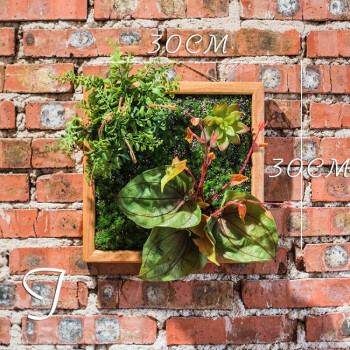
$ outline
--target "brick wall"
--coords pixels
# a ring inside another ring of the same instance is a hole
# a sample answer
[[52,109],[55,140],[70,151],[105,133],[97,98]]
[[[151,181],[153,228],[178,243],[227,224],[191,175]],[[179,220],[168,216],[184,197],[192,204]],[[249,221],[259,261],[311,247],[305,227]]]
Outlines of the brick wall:
[[[147,283],[133,278],[140,266],[135,265],[85,264],[82,259],[82,176],[81,153],[75,154],[76,163],[58,152],[43,153],[43,148],[59,137],[76,101],[82,99],[82,91],[50,80],[47,73],[60,74],[69,69],[90,74],[105,74],[110,49],[103,38],[111,37],[121,42],[126,50],[136,38],[134,52],[140,65],[154,56],[151,34],[163,34],[161,55],[165,56],[165,40],[175,33],[183,38],[179,51],[169,56],[177,62],[184,62],[222,81],[264,81],[266,93],[266,119],[270,122],[266,134],[270,145],[266,153],[266,198],[273,201],[300,200],[300,180],[285,175],[286,166],[300,151],[300,110],[299,95],[300,58],[308,65],[304,74],[304,94],[305,160],[321,157],[324,161],[322,173],[327,174],[333,157],[340,163],[349,158],[350,114],[350,3],[346,0],[143,0],[60,0],[23,0],[19,1],[1,0],[0,7],[0,307],[0,343],[4,347],[30,349],[53,349],[55,344],[76,344],[85,349],[137,349],[129,344],[139,344],[138,349],[164,349],[171,345],[190,345],[185,349],[194,349],[196,344],[210,345],[205,349],[225,348],[226,343],[252,349],[270,349],[271,344],[278,343],[277,348],[292,349],[348,348],[350,339],[350,277],[349,273],[350,197],[350,177],[304,178],[304,249],[300,250],[300,210],[273,209],[280,235],[280,246],[276,260],[261,264],[227,264],[220,267],[208,266],[199,274],[175,283]],[[31,313],[48,312],[55,288],[56,278],[47,274],[31,278],[31,288],[44,296],[43,302],[33,299],[26,293],[21,283],[24,273],[36,267],[64,268],[67,272],[55,315],[44,321],[32,321],[25,316]],[[228,53],[205,51],[211,34],[228,35]],[[203,41],[194,48],[201,50],[197,55],[189,55],[184,46],[185,39],[196,33],[203,34]],[[175,71],[186,80],[206,80],[185,66],[178,66]],[[275,158],[283,158],[284,171],[279,178],[269,178]],[[121,345],[92,347],[95,344],[125,344]],[[72,349],[78,346],[66,345],[63,349]]]

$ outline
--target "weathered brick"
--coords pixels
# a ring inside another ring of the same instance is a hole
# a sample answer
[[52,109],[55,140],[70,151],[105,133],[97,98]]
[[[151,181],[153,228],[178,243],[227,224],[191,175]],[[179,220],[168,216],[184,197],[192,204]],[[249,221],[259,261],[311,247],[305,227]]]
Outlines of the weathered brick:
[[350,142],[350,138],[322,138],[320,145],[320,155],[323,160],[325,164],[330,164],[332,163],[331,159],[333,158],[337,160],[338,164],[343,164],[347,160],[349,156]]
[[69,56],[80,57],[109,56],[113,51],[110,44],[104,39],[109,38],[118,43],[123,51],[128,51],[132,48],[133,55],[151,55],[147,53],[155,50],[154,48],[152,35],[159,34],[157,29],[118,28],[112,29],[96,29],[83,28],[79,29],[57,30],[29,30],[24,32],[24,53],[26,56],[39,57],[71,57]]
[[51,147],[55,145],[56,140],[48,139],[36,139],[32,141],[32,164],[33,168],[56,168],[75,167],[75,161],[65,154],[60,150],[55,150],[49,151],[45,148]]
[[[300,37],[299,32],[293,30],[282,32],[277,32],[269,30],[247,29],[241,29],[236,32],[217,30],[205,30],[167,29],[167,38],[169,42],[167,51],[175,53],[168,53],[168,56],[177,57],[181,57],[206,56],[210,57],[215,56],[225,57],[230,56],[249,56],[272,55],[297,55],[300,49]],[[211,38],[213,34],[216,39],[216,47],[227,34],[227,42],[225,46],[222,44],[216,53]],[[194,36],[192,40],[188,41],[191,36]],[[177,36],[170,40],[173,35]],[[202,36],[201,40],[198,35]]]
[[14,56],[15,54],[15,29],[13,28],[0,28],[0,48],[1,48],[0,52],[0,56]]
[[31,140],[27,139],[0,139],[0,168],[4,169],[7,168],[31,168]]
[[[56,290],[57,282],[51,281],[27,281],[29,288],[39,295],[43,297],[43,301],[33,297],[26,291],[21,282],[0,282],[0,292],[3,297],[0,301],[0,309],[50,309],[53,301],[55,292]],[[62,309],[77,309],[81,308],[81,304],[79,298],[87,297],[88,292],[86,288],[84,293],[78,293],[78,283],[69,281],[63,281],[61,288],[57,305],[57,308]]]
[[306,340],[309,342],[338,342],[336,341],[348,342],[350,339],[350,315],[346,313],[327,313],[326,315],[318,316],[306,316]]
[[61,76],[69,70],[74,70],[74,66],[70,64],[59,63],[55,64],[28,64],[24,65],[20,64],[6,66],[5,92],[42,93],[59,93],[71,91],[71,87],[69,83],[63,84],[50,78],[49,74],[53,76],[57,75]]
[[[15,109],[13,102],[7,101],[1,101],[0,104],[0,129],[15,129],[16,126],[15,115],[16,114]],[[0,84],[1,86],[1,81]]]
[[213,345],[228,344],[257,344],[285,342],[296,340],[296,332],[297,322],[294,320],[289,320],[283,316],[255,317],[227,318],[218,318],[214,319],[206,318],[171,318],[166,321],[167,345],[204,345],[209,344]]
[[335,104],[331,105],[324,103],[313,103],[312,101],[310,109],[311,128],[321,129],[326,128],[331,128],[329,129],[337,128],[341,128],[342,124],[341,110],[342,108],[340,104]]
[[37,237],[82,237],[83,220],[82,213],[83,212],[74,210],[50,210],[48,211],[40,211],[38,217],[37,216],[36,233]]
[[341,115],[342,124],[343,128],[350,128],[350,104],[347,104],[342,106]]
[[303,0],[303,19],[306,20],[317,21],[340,20],[347,20],[350,18],[350,14],[347,0]]
[[48,319],[41,321],[32,321],[25,317],[22,320],[22,339],[24,344],[121,344],[153,344],[156,339],[157,329],[156,320],[149,317],[136,317],[108,315],[88,316],[78,316],[52,316]]
[[337,279],[330,278],[326,279],[283,280],[243,281],[242,293],[242,297],[245,307],[250,308],[264,309],[273,308],[297,308],[320,307],[340,306],[349,303],[350,299],[350,279],[343,278]]
[[180,0],[175,2],[171,1],[172,2],[161,0],[144,0],[141,2],[136,2],[132,0],[128,0],[123,2],[107,2],[103,0],[96,0],[94,9],[95,19],[119,19],[131,17],[137,19],[137,18],[154,19],[187,18],[196,17],[200,18],[211,17],[223,17],[228,15],[228,10],[229,0],[215,0],[211,1],[201,0],[188,0],[190,1]]
[[[185,66],[180,63],[176,63],[174,67],[171,75],[175,77],[181,77],[181,81],[208,81],[208,78]],[[205,74],[217,79],[217,69],[215,63],[188,63],[187,65],[192,68]],[[105,78],[109,71],[109,66],[106,65],[102,66],[83,66],[83,75],[97,75]],[[134,65],[134,67],[130,74],[134,73],[139,69],[143,69],[144,65]]]
[[[265,142],[269,144],[268,145],[265,150],[265,164],[276,164],[279,162],[272,159],[283,159],[282,165],[288,165],[293,160],[300,157],[300,153],[301,143],[300,138],[284,137],[271,137],[265,138]],[[303,141],[303,160],[305,164],[318,157],[319,155],[319,148],[320,140],[316,138],[304,138]],[[301,162],[296,161],[292,163],[295,166],[299,166]],[[283,158],[281,155],[283,149]]]
[[318,178],[314,178],[311,180],[312,198],[312,202],[325,201],[325,202],[332,201],[346,202],[350,201],[350,177],[346,178],[341,175],[337,176],[332,174],[326,178],[325,177],[326,174],[324,174]]
[[265,174],[265,200],[272,201],[297,201],[301,199],[301,186],[305,187],[301,182],[300,176],[296,177],[289,177],[286,173],[282,173],[277,177],[268,177],[276,174]]
[[0,65],[0,92],[3,92],[3,90],[5,82],[5,67],[4,65]]
[[307,51],[308,57],[350,57],[350,30],[334,30],[332,31],[312,31],[308,34],[307,39]]
[[330,67],[331,71],[332,87],[332,92],[335,93],[339,93],[343,94],[346,93],[350,93],[350,65],[343,66],[339,66],[333,65]]
[[[334,208],[314,207],[312,208],[303,208],[303,236],[341,236],[350,234],[350,218],[349,209],[340,207]],[[301,228],[301,214],[300,209],[272,208],[271,210],[275,219],[280,235],[285,236],[300,236]]]
[[284,129],[289,129],[300,128],[301,120],[300,101],[290,100],[267,100],[265,103],[265,119],[267,120],[269,128]]
[[36,228],[35,228],[38,211],[35,209],[31,209],[25,210],[20,209],[16,210],[0,210],[0,238],[21,238],[36,237]]
[[37,180],[37,202],[77,202],[82,201],[82,192],[83,174],[53,174],[49,175],[40,176]]
[[29,182],[28,175],[22,174],[0,174],[0,201],[5,202],[13,202],[17,201],[24,202],[29,200]]
[[122,283],[112,283],[115,281],[103,280],[98,283],[99,308],[117,308],[147,308],[186,309],[232,309],[233,287],[232,282],[204,282],[200,281],[188,282],[158,283],[138,281],[125,281]]
[[35,268],[43,267],[64,269],[68,275],[96,275],[96,268],[88,264],[83,261],[83,252],[82,247],[65,247],[45,248],[41,247],[39,248],[16,248],[11,250],[9,260],[10,270],[12,274],[23,274]]
[[76,113],[80,116],[82,115],[81,110],[74,107],[77,106],[77,102],[69,102],[50,101],[46,102],[33,102],[28,104],[25,109],[26,115],[26,128],[32,130],[32,129],[43,130],[51,129],[58,130],[64,129],[65,123],[71,120],[71,115],[75,115]]
[[55,0],[47,0],[44,2],[40,0],[21,0],[14,2],[11,0],[2,0],[0,7],[0,21],[19,21],[23,20],[28,21],[41,20],[55,20],[59,19],[76,20],[83,20],[87,18],[87,0],[62,0],[58,2]]
[[0,344],[10,344],[10,334],[11,324],[10,317],[0,317]]
[[287,66],[279,65],[244,65],[243,64],[236,66],[228,65],[222,66],[223,71],[222,74],[226,81],[247,82],[263,82],[265,87],[265,91],[270,92],[274,92],[283,93],[288,92],[287,79]]
[[[306,65],[303,70],[303,93],[327,93],[332,90],[330,74],[330,67],[326,65]],[[296,93],[300,93],[301,89],[301,65],[291,65],[288,69],[288,84],[289,92]]]
[[342,244],[307,244],[302,252],[303,266],[305,267],[305,271],[310,272],[314,272],[319,271],[323,272],[328,271],[345,271],[350,269],[349,253],[350,243],[344,243]]

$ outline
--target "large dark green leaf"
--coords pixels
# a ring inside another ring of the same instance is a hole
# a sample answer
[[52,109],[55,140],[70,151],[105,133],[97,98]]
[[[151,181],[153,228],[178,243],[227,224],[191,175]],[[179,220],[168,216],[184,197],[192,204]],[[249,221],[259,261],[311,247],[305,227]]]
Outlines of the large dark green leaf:
[[139,225],[146,228],[161,227],[186,228],[198,225],[201,220],[201,210],[196,202],[187,198],[190,191],[194,185],[193,180],[185,173],[180,174],[168,182],[165,186],[163,192],[161,190],[161,180],[166,172],[166,167],[159,167],[145,172],[137,176],[122,189],[117,196],[117,202],[125,215]]
[[[217,253],[225,258],[239,262],[267,261],[272,259],[276,255],[278,238],[275,222],[273,218],[270,219],[266,216],[263,208],[256,204],[244,202],[247,208],[245,219],[245,223],[240,219],[236,205],[231,205],[224,209],[219,216],[212,217],[208,222],[207,227],[214,236]],[[258,201],[255,197],[249,194],[241,193],[234,191],[227,191],[222,206],[228,202],[241,198]]]
[[142,259],[143,260],[140,272],[140,277],[145,280],[154,281],[170,281],[179,279],[197,271],[204,267],[207,261],[206,256],[200,252],[198,247],[193,241],[188,230],[155,227],[152,231],[143,248]]

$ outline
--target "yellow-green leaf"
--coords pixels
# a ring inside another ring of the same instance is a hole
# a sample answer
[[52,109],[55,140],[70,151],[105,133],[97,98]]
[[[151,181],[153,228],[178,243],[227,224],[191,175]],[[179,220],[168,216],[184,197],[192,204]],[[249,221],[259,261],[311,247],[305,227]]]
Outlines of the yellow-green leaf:
[[182,161],[177,157],[176,156],[173,160],[171,165],[166,168],[166,173],[162,179],[161,180],[161,191],[163,192],[165,185],[172,179],[178,175],[185,170],[186,166],[187,160]]

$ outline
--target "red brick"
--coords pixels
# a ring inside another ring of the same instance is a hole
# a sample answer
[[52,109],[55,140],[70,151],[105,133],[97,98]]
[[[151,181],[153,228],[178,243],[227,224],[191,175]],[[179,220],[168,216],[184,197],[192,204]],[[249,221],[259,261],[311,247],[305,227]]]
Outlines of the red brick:
[[307,51],[308,57],[349,57],[350,55],[350,30],[341,30],[337,31],[333,31],[311,31],[307,37]]
[[[303,19],[306,20],[317,21],[340,20],[346,20],[350,18],[350,14],[345,1],[338,2],[334,0],[334,5],[338,6],[330,11],[330,4],[329,0],[303,0]],[[344,3],[344,7],[340,6]]]
[[26,128],[32,130],[32,129],[43,130],[52,129],[56,130],[60,130],[64,129],[65,123],[71,120],[71,115],[75,115],[77,112],[80,116],[82,115],[81,111],[77,108],[74,107],[77,106],[77,102],[69,102],[50,101],[46,102],[33,102],[28,104],[25,109],[26,115]]
[[350,65],[344,66],[334,66],[336,65],[332,66],[331,67],[332,91],[334,93],[350,93]]
[[288,66],[282,65],[245,65],[241,64],[237,66],[227,65],[224,70],[223,76],[226,81],[249,82],[255,82],[262,81],[264,84],[266,92],[274,92],[283,93],[288,92],[287,78],[288,72]]
[[104,39],[109,38],[118,43],[123,51],[128,51],[132,48],[133,55],[151,55],[147,53],[155,50],[152,35],[158,35],[158,29],[117,28],[113,29],[92,29],[80,28],[82,29],[54,30],[29,30],[24,32],[24,53],[26,56],[39,57],[71,57],[69,56],[81,57],[109,56],[113,51],[110,44]]
[[311,180],[312,198],[313,202],[323,201],[327,202],[332,201],[346,202],[350,201],[350,177],[346,178],[341,174],[337,177],[333,174],[325,178],[323,174],[320,178],[314,178]]
[[37,20],[55,20],[59,19],[76,20],[83,20],[87,18],[87,0],[62,0],[58,2],[55,0],[47,0],[44,2],[40,0],[21,0],[14,2],[11,0],[2,0],[0,6],[0,21],[17,21],[26,20],[30,21]]
[[[24,288],[22,282],[1,282],[0,285],[4,289],[8,291],[6,294],[5,302],[1,304],[0,309],[50,309],[53,301],[57,283],[56,281],[40,281],[27,281],[29,288],[38,294],[44,297],[42,301],[41,301],[32,297]],[[79,297],[82,298],[87,297],[88,292],[86,289],[83,295],[78,293],[78,283],[69,281],[63,281],[58,300],[57,308],[62,309],[77,309],[81,308]]]
[[83,174],[53,174],[51,175],[45,175],[38,178],[37,183],[37,202],[77,202],[82,201],[82,192]]
[[44,148],[49,147],[55,146],[56,140],[48,139],[35,139],[32,143],[32,149],[33,153],[32,158],[32,164],[33,168],[56,168],[75,167],[75,161],[70,158],[67,154],[65,154],[60,150],[55,150],[49,151]]
[[119,275],[138,275],[141,267],[141,263],[117,263],[109,264],[102,263],[98,264],[89,264],[97,271],[97,275],[114,275],[112,276]]
[[342,107],[341,114],[342,124],[343,128],[350,128],[350,106],[349,104],[347,105],[343,105]]
[[268,128],[285,129],[289,129],[300,128],[301,120],[300,101],[290,100],[268,100],[265,104],[265,118],[268,122]]
[[[184,309],[232,309],[233,287],[232,282],[205,282],[201,281],[185,282],[161,283],[152,283],[140,281],[123,281],[123,283],[118,283],[121,281],[105,280],[98,281],[98,298],[100,308],[125,308]],[[114,296],[111,301],[110,293]]]
[[349,156],[348,152],[350,148],[350,138],[325,138],[321,140],[320,147],[320,153],[321,157],[324,161],[325,164],[330,164],[332,163],[331,159],[333,158],[336,159],[339,165],[343,164],[347,160]]
[[226,344],[226,320],[223,318],[171,318],[166,321],[166,329],[167,345],[187,345],[208,344],[215,345]]
[[[149,317],[137,317],[109,315],[87,316],[77,316],[52,316],[48,319],[41,321],[32,321],[25,317],[22,320],[22,339],[24,344],[121,344],[152,344],[156,341],[157,327],[156,320]],[[73,327],[75,332],[69,332]]]
[[16,115],[15,108],[13,102],[7,101],[1,101],[0,104],[0,129],[15,129],[16,125],[15,118],[15,113]]
[[346,342],[350,341],[349,330],[350,315],[346,313],[330,313],[320,316],[306,316],[306,340],[309,342],[322,342],[341,341]]
[[31,140],[21,139],[0,139],[0,168],[4,169],[7,168],[31,168]]
[[5,66],[1,65],[0,66],[0,92],[2,92],[4,87],[5,81]]
[[137,18],[154,19],[187,18],[196,17],[200,18],[211,17],[221,17],[228,16],[228,0],[213,0],[210,3],[204,0],[190,0],[188,1],[182,0],[175,2],[167,2],[159,0],[144,0],[136,5],[134,1],[128,0],[116,6],[113,2],[107,2],[103,0],[96,0],[94,9],[95,19],[119,19],[131,17],[137,19]]
[[24,174],[0,174],[0,201],[5,202],[14,202],[16,201],[25,202],[29,200],[29,182],[28,175]]
[[[265,174],[265,200],[270,201],[297,201],[301,199],[301,185],[304,186],[301,182],[301,177],[299,176],[294,178],[290,177],[285,173],[281,173],[278,177],[274,177],[270,178],[269,175],[275,175],[275,173],[271,174]],[[304,194],[304,189],[302,191]]]
[[[282,165],[288,165],[293,160],[300,157],[300,138],[284,137],[270,137],[265,139],[265,141],[268,145],[265,150],[265,164],[269,164],[273,165],[278,163],[278,161],[272,159],[283,159]],[[313,159],[318,157],[319,153],[319,146],[320,140],[316,138],[312,138],[306,139],[306,137],[303,141],[303,156],[304,164],[306,164]],[[292,163],[295,166],[299,166],[301,162],[296,161]],[[283,157],[280,155],[283,154]]]
[[345,271],[350,269],[349,253],[350,243],[344,243],[342,244],[307,244],[302,252],[303,265],[306,272],[317,272],[340,271]]
[[[329,66],[324,65],[320,66],[314,65],[308,65],[304,67],[303,76],[303,93],[329,93],[332,89],[330,75],[330,70]],[[288,67],[288,84],[289,92],[294,93],[300,93],[301,89],[301,65],[293,65]]]
[[[282,33],[268,30],[248,29],[240,29],[238,32],[207,30],[167,29],[167,39],[174,35],[180,36],[181,40],[180,48],[176,50],[179,43],[178,37],[171,39],[168,47],[170,52],[177,51],[172,54],[168,54],[168,56],[175,57],[191,57],[196,56],[201,57],[203,56],[208,57],[247,56],[276,55],[297,55],[300,49],[300,36],[298,31],[294,30],[286,31]],[[215,54],[210,35],[215,35],[217,45],[227,35],[226,53],[223,44]],[[188,52],[186,48],[187,39],[195,34],[202,35],[202,40],[198,43],[195,42],[201,39],[198,36],[193,38],[188,44],[188,48],[193,52],[198,52],[195,54]],[[211,48],[207,53],[203,54],[209,47]]]
[[48,74],[55,76],[57,75],[61,76],[69,70],[74,70],[74,66],[71,64],[29,64],[23,65],[19,64],[15,65],[10,65],[6,67],[6,75],[5,86],[4,88],[6,92],[40,93],[62,93],[71,91],[71,87],[69,83],[63,84],[50,78]]
[[13,28],[0,28],[0,48],[1,48],[0,52],[0,56],[14,56],[15,54],[15,29]]
[[10,334],[11,324],[10,317],[0,317],[0,344],[10,344]]
[[[312,208],[303,208],[303,236],[341,236],[350,234],[350,218],[349,209],[340,207],[334,208],[314,207]],[[275,219],[280,235],[285,236],[300,236],[301,230],[301,216],[300,209],[274,208],[271,210]]]
[[10,270],[12,274],[23,274],[35,268],[45,267],[50,268],[57,268],[66,270],[67,275],[96,275],[96,270],[93,266],[89,265],[83,261],[83,252],[82,247],[63,247],[47,248],[41,247],[39,248],[16,248],[11,250],[9,260]]
[[302,0],[300,3],[301,7],[292,7],[287,11],[279,9],[277,5],[277,0],[241,0],[241,18],[246,19],[298,19],[298,20],[302,19]]
[[82,212],[74,210],[50,210],[48,211],[40,211],[37,219],[36,232],[37,237],[82,237],[83,221]]
[[240,275],[263,274],[285,274],[287,270],[287,256],[288,250],[285,248],[279,248],[276,256],[274,259],[267,262],[258,262],[246,264],[240,263],[222,263],[219,267],[214,264],[207,264],[199,273],[211,273],[229,275],[236,274]]
[[341,128],[342,124],[341,111],[341,105],[337,104],[330,105],[325,103],[313,103],[312,101],[310,109],[311,128],[321,129],[328,128],[332,129],[335,128]]
[[261,309],[268,308],[298,308],[321,307],[341,306],[350,302],[350,279],[334,279],[329,278],[327,279],[282,280],[243,281],[242,296],[245,307]]
[[227,318],[218,318],[214,319],[206,318],[171,318],[166,321],[167,345],[205,345],[210,344],[214,345],[227,344],[257,344],[286,342],[296,340],[296,334],[297,322],[293,320],[289,320],[283,316],[255,317]]
[[0,238],[21,238],[36,237],[35,227],[38,211],[36,209],[30,209],[26,210],[0,210]]
[[[181,81],[208,81],[208,78],[205,77],[180,63],[174,65],[173,69],[176,77],[181,77]],[[215,63],[188,63],[188,66],[194,69],[212,77],[217,80],[217,69]],[[105,78],[109,71],[109,66],[106,65],[102,66],[83,66],[83,75],[97,75]],[[134,65],[134,67],[130,74],[134,73],[139,69],[141,69],[145,66],[141,65]]]

